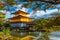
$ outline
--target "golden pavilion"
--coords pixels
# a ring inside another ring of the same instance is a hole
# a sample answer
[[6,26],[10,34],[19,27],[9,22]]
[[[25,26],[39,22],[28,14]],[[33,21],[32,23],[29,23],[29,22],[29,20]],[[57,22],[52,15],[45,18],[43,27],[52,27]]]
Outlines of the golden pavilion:
[[32,22],[33,19],[27,16],[29,14],[20,10],[16,11],[18,12],[12,13],[14,16],[15,17],[9,18],[9,22],[10,21],[12,27],[26,27],[30,25],[31,27],[30,22]]

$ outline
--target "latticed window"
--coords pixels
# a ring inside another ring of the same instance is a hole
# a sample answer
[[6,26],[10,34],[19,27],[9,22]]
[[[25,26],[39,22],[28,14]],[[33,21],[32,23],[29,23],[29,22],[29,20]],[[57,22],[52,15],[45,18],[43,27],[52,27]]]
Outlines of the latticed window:
[[25,27],[27,25],[25,23],[21,23],[21,27]]

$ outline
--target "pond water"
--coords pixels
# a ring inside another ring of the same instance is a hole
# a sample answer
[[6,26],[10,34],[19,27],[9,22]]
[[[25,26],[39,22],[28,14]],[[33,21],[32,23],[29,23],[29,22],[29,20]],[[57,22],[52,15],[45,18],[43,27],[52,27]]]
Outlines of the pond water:
[[60,32],[52,32],[49,37],[50,39],[51,40],[60,40]]
[[[60,40],[60,32],[52,32],[51,33],[50,32],[48,36],[50,40]],[[32,36],[37,38],[41,35],[43,34],[40,32],[29,32],[29,35],[33,35]],[[18,34],[16,35],[20,34],[18,35],[23,36],[27,34],[26,32],[22,32],[18,33],[14,33],[15,35]],[[34,36],[34,34],[35,34],[35,35]]]

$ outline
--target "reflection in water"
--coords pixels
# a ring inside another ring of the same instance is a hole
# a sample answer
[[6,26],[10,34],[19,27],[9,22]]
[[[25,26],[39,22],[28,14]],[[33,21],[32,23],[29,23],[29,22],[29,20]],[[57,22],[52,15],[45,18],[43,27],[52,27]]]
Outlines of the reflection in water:
[[49,37],[50,39],[51,40],[60,40],[60,32],[52,32]]
[[[16,35],[20,36],[18,37],[23,37],[28,35],[32,35],[30,36],[35,40],[50,40],[48,39],[53,40],[60,40],[60,32],[54,32],[48,33],[50,32],[47,33],[43,32],[45,33],[39,32],[17,32],[11,31],[11,34]],[[14,37],[14,40],[15,40],[16,37]]]
[[[18,33],[10,32],[16,35],[17,34],[19,34],[21,36],[32,35],[30,36],[37,38],[35,39],[39,38],[43,37],[42,38],[46,39],[47,38],[48,40],[48,36],[50,40],[60,40],[60,32],[57,32],[47,33],[35,32],[28,32],[30,33],[26,32],[22,32]],[[44,37],[45,37],[46,38],[44,38]]]
[[34,39],[32,40],[37,40],[44,39],[48,40],[48,35],[44,33],[38,32],[24,32],[16,33],[18,32],[14,33],[16,32],[12,32],[10,33],[14,35],[23,36],[29,35]]

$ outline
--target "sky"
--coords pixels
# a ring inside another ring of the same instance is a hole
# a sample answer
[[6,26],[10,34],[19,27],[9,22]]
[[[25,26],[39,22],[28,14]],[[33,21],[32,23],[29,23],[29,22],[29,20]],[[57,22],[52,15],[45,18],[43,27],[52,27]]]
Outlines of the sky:
[[[33,14],[34,17],[36,14],[36,17],[43,17],[41,16],[52,14],[56,12],[57,14],[58,10],[59,9],[55,9],[51,10],[46,10],[46,12],[42,10],[37,10],[35,14]],[[19,9],[25,12],[26,12],[30,13],[27,15],[28,17],[32,16],[33,10],[32,12],[31,9],[21,8],[23,9]],[[6,18],[10,18],[14,16],[12,15],[10,15],[12,14],[8,11],[6,15]],[[12,13],[13,13],[13,12],[12,11]]]
[[[47,9],[46,12],[42,10],[38,10],[35,12],[36,13],[32,15],[33,11],[34,12],[31,8],[27,8],[23,7],[22,9],[22,4],[17,4],[19,5],[13,5],[13,7],[9,6],[6,6],[6,9],[9,11],[4,10],[0,10],[1,12],[6,13],[6,17],[5,15],[6,18],[10,18],[14,16],[10,14],[13,13],[19,10],[21,10],[28,13],[27,17],[28,16],[29,17],[33,17],[38,18],[44,16],[45,17],[49,17],[50,14],[57,13],[58,11],[58,9],[57,8],[53,9]],[[58,7],[60,7],[60,4],[57,4],[59,5],[55,5]],[[23,4],[24,4],[24,3],[23,2]],[[42,7],[43,7],[43,6],[42,5]]]

